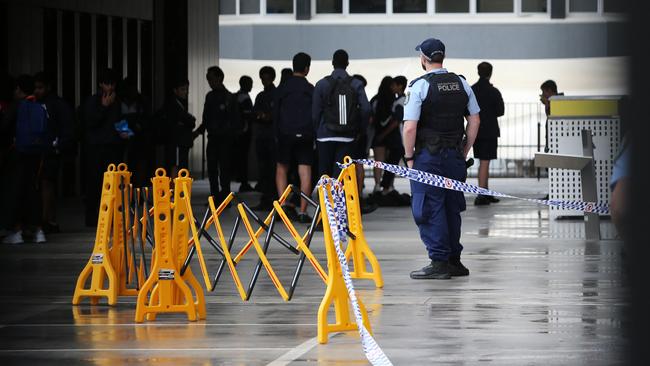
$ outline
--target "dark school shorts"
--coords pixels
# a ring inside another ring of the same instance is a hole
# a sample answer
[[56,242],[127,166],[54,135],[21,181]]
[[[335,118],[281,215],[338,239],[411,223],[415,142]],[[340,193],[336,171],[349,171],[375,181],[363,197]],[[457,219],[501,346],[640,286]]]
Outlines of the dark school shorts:
[[474,158],[481,160],[493,160],[497,158],[497,138],[491,138],[487,139],[479,139],[475,140],[473,147],[473,152]]
[[301,165],[313,165],[314,159],[314,137],[307,136],[281,135],[278,139],[277,148],[277,162],[279,163],[288,165],[294,163]]

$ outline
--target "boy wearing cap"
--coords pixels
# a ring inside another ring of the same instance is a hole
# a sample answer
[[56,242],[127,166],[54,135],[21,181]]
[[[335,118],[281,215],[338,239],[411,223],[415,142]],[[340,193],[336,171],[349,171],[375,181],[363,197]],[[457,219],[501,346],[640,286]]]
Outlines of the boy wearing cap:
[[[479,114],[480,109],[470,85],[463,79],[443,68],[443,63],[445,56],[445,46],[439,39],[429,38],[416,47],[416,51],[420,51],[421,66],[427,73],[410,83],[404,108],[404,120],[403,139],[405,151],[404,159],[408,167],[461,181],[466,177],[465,160],[468,152],[475,140],[480,123]],[[465,199],[461,192],[444,189],[412,181],[411,185],[412,197],[412,212],[422,240],[426,246],[431,263],[423,268],[410,273],[411,279],[448,279],[454,276],[467,276],[470,272],[461,263],[460,258],[463,247],[460,243],[461,221],[460,212],[465,209]],[[468,123],[466,132],[464,126],[464,118]],[[465,133],[468,139],[464,143]]]

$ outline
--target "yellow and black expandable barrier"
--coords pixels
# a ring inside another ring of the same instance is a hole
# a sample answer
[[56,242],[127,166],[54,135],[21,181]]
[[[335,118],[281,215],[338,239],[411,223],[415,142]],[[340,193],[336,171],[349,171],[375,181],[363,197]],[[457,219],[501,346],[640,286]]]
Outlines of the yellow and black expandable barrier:
[[[310,198],[300,192],[293,186],[289,186],[275,203],[277,207],[271,210],[265,219],[261,219],[247,204],[237,199],[236,195],[232,193],[217,207],[212,197],[207,198],[209,206],[199,230],[193,229],[192,247],[183,267],[183,271],[187,268],[194,253],[198,255],[206,286],[211,292],[215,289],[225,266],[227,266],[240,296],[243,301],[249,300],[262,268],[265,269],[281,297],[287,302],[292,298],[304,261],[308,260],[322,279],[326,281],[326,274],[309,248],[310,243],[316,226],[319,222],[321,216],[315,216],[311,224],[305,234],[300,235],[295,227],[287,217],[281,207],[294,193]],[[275,272],[266,254],[272,239],[280,244],[291,253],[299,256],[290,287],[286,289]],[[221,255],[222,259],[212,282],[210,282],[200,241],[201,237],[206,237],[211,246]],[[255,249],[258,259],[247,287],[244,286],[240,274],[236,268],[243,257],[251,248]],[[237,212],[233,228],[227,240],[222,226],[221,215],[226,207],[235,203]],[[275,232],[278,216],[288,229],[297,244],[293,245]],[[233,245],[239,230],[243,224],[247,242],[235,256],[233,252]],[[213,239],[206,231],[213,225],[217,232],[217,240]],[[318,205],[309,199],[316,210]],[[259,227],[254,230],[254,223]]]
[[[135,321],[156,320],[157,313],[185,313],[190,321],[206,318],[205,290],[213,292],[226,266],[229,270],[242,301],[249,301],[261,271],[265,269],[281,297],[287,302],[292,298],[305,262],[309,263],[328,287],[318,312],[318,340],[324,344],[330,332],[356,329],[356,324],[350,316],[349,299],[327,220],[324,203],[327,196],[322,187],[318,189],[319,199],[317,203],[291,184],[273,204],[273,208],[263,219],[233,193],[217,206],[212,196],[208,198],[208,207],[200,223],[195,217],[191,206],[192,180],[187,170],[183,170],[172,180],[163,169],[158,169],[152,179],[153,188],[133,188],[130,184],[130,174],[125,164],[110,165],[105,173],[95,243],[91,257],[79,277],[72,302],[77,305],[83,297],[89,297],[92,304],[97,304],[101,297],[107,297],[109,305],[114,305],[119,296],[137,296]],[[363,230],[355,167],[351,165],[343,169],[338,179],[343,183],[346,198],[349,240],[344,256],[353,263],[352,278],[373,280],[376,287],[382,288],[383,281],[378,261],[367,242]],[[266,254],[273,240],[298,258],[290,285],[285,289]],[[293,195],[298,195],[307,201],[314,211],[313,219],[306,232],[300,233],[283,208]],[[321,223],[323,227],[327,257],[326,271],[309,248],[316,229]],[[257,261],[247,286],[243,284],[238,265],[252,247],[257,255]],[[212,280],[208,268],[202,238],[215,250],[221,259]],[[222,213],[231,205],[235,205],[236,211],[234,225],[229,233],[224,233]],[[204,289],[189,266],[195,253],[198,258]],[[234,250],[235,242],[242,225],[245,232],[243,246],[238,250]],[[277,225],[284,225],[293,240],[284,239],[277,231]],[[333,304],[336,318],[335,324],[328,324],[327,315]],[[365,309],[361,306],[366,326],[370,330]],[[216,232],[215,238],[208,232],[213,226]],[[150,255],[145,249],[147,242],[152,249]]]

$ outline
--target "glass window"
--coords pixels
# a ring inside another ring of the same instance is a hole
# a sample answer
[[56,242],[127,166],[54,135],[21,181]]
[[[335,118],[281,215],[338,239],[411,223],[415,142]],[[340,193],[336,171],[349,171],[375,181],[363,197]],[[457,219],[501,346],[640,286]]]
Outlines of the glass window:
[[350,13],[386,13],[386,0],[349,0],[349,5]]
[[604,12],[617,13],[622,13],[626,12],[628,8],[627,5],[627,0],[604,0]]
[[436,0],[435,5],[436,9],[434,10],[438,13],[469,13],[469,0]]
[[240,0],[240,14],[259,14],[260,12],[260,1],[258,0]]
[[267,14],[293,14],[293,0],[267,0]]
[[426,13],[427,7],[426,0],[393,0],[393,13]]
[[316,5],[316,13],[342,13],[342,0],[317,0]]
[[570,12],[596,12],[597,10],[597,0],[570,0]]
[[236,0],[221,0],[219,3],[219,10],[221,15],[231,15],[236,14]]
[[546,0],[522,0],[522,12],[547,12],[547,7],[548,1]]
[[498,13],[513,12],[514,10],[513,6],[514,6],[513,0],[477,0],[477,12],[482,13],[489,13],[494,12]]

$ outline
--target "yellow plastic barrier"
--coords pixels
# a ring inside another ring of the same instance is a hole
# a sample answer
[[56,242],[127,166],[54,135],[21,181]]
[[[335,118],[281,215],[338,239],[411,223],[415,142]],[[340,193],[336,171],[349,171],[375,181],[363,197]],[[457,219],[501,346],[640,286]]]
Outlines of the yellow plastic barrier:
[[[328,342],[328,334],[332,332],[357,330],[357,324],[350,316],[351,309],[349,295],[343,277],[341,268],[334,245],[333,239],[325,206],[325,199],[332,200],[329,194],[329,187],[320,187],[318,188],[323,226],[324,238],[327,256],[328,270],[328,278],[326,291],[318,311],[318,326],[317,335],[319,343],[324,344]],[[365,307],[360,298],[358,301],[366,329],[371,332],[370,324]],[[336,322],[332,324],[328,323],[329,308],[334,305],[335,316]]]
[[[127,229],[130,225],[130,211],[128,207],[131,198],[129,192],[131,172],[129,172],[126,164],[120,163],[114,173],[113,187],[116,189],[113,219],[113,227],[112,244],[110,249],[111,261],[118,276],[118,296],[137,296],[138,291],[134,288],[128,288],[127,283],[133,280],[135,265],[128,239],[131,233],[131,229]],[[123,208],[123,203],[126,203],[127,207]]]
[[164,169],[156,169],[156,176],[152,179],[153,185],[154,219],[154,239],[156,247],[151,274],[142,287],[138,295],[135,316],[135,322],[142,323],[147,314],[174,313],[185,313],[190,321],[195,321],[197,317],[197,308],[190,288],[178,270],[178,256],[175,252],[172,237],[172,211],[170,185],[170,178],[166,176]]
[[[191,228],[192,238],[197,239],[197,232],[191,206],[191,190],[192,180],[189,176],[189,172],[185,169],[181,169],[174,181],[175,190],[174,209],[173,241],[177,255],[177,268],[182,268],[189,251],[188,239],[189,229]],[[183,274],[183,279],[188,282],[195,295],[195,302],[198,318],[201,320],[206,319],[207,313],[206,308],[205,295],[203,289],[189,266]],[[181,298],[180,293],[178,293],[176,298]],[[201,265],[205,265],[202,260]]]
[[[106,297],[109,305],[113,305],[116,303],[118,294],[118,277],[111,262],[111,254],[109,249],[110,235],[113,223],[114,210],[117,188],[114,183],[114,173],[116,169],[115,164],[110,164],[107,170],[104,174],[95,243],[90,259],[78,277],[72,301],[72,305],[78,305],[83,298],[89,297],[92,304],[97,304],[101,297]],[[85,289],[85,284],[91,276],[90,287]]]
[[[349,238],[345,254],[348,261],[352,258],[353,268],[350,274],[353,279],[369,279],[374,281],[377,288],[383,288],[384,283],[379,263],[374,253],[368,244],[364,234],[361,215],[359,194],[356,176],[356,169],[354,163],[343,170],[337,179],[343,183],[346,199],[348,225],[353,237]],[[348,164],[352,162],[351,157],[345,157],[344,163]],[[371,267],[371,271],[368,270],[366,260],[367,259]]]

